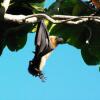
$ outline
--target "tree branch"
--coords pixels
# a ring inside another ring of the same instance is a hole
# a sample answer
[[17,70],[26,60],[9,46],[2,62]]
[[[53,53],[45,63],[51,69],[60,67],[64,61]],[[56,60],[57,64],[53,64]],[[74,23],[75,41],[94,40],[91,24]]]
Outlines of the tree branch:
[[6,12],[9,6],[11,0],[4,0],[2,4],[2,5],[5,9],[5,13]]
[[44,19],[44,18],[50,21],[55,24],[60,23],[62,23],[66,21],[67,20],[59,20],[61,21],[57,20],[56,20],[49,16],[45,14],[33,14],[35,15],[30,15],[25,18],[25,20],[29,18],[36,17],[41,18],[39,19]]
[[72,24],[78,24],[90,21],[91,20],[92,21],[99,22],[100,24],[100,17],[98,16],[76,16],[62,15],[57,15],[51,16],[51,17],[45,14],[35,14],[26,16],[24,15],[17,15],[5,14],[4,16],[4,20],[15,22],[22,24],[20,23],[26,23],[26,24],[30,23],[34,23],[40,21],[38,20],[46,19],[55,24],[61,23]]
[[17,15],[5,14],[4,17],[5,22],[6,21],[10,21],[15,22],[20,24],[23,23],[29,24],[27,23],[33,23],[37,22],[38,18],[37,20],[37,17],[35,17],[29,18],[25,20],[25,18],[28,16],[22,15]]

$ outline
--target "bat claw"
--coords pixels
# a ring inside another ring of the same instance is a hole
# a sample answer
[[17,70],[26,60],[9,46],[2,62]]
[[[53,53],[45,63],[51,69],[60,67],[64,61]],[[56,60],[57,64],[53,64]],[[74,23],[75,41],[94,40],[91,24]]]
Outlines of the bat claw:
[[45,82],[46,78],[44,75],[39,69],[35,68],[35,71],[38,73],[34,76],[38,77],[37,76],[42,80],[40,81]]
[[43,73],[40,71],[39,75],[38,75],[42,82],[46,82],[44,81],[47,80]]

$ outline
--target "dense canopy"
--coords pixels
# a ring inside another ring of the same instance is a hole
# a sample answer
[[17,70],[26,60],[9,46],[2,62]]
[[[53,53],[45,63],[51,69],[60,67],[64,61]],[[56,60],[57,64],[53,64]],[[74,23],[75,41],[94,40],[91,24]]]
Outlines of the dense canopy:
[[[9,5],[7,11],[5,11],[5,7],[3,5],[4,0],[2,0],[0,2],[1,3],[0,10],[0,56],[6,46],[12,51],[17,51],[23,48],[25,45],[27,41],[27,34],[30,32],[36,32],[37,26],[38,21],[43,19],[41,17],[37,22],[33,23],[20,23],[7,20],[5,20],[4,16],[5,14],[18,15],[26,15],[24,16],[35,14],[45,14],[51,17],[55,15],[61,15],[80,16],[88,16],[92,15],[95,16],[99,16],[99,11],[95,6],[93,3],[89,2],[88,1],[84,2],[80,0],[56,0],[50,7],[46,8],[44,8],[44,6],[45,0],[11,0]],[[50,34],[50,35],[59,36],[63,38],[64,39],[64,43],[68,43],[68,44],[73,46],[81,50],[81,54],[86,64],[91,65],[96,65],[100,63],[100,27],[99,29],[100,23],[98,22],[96,22],[92,20],[78,24],[74,24],[60,23],[56,24],[46,19],[44,19],[46,25]],[[74,18],[73,22],[75,20]]]

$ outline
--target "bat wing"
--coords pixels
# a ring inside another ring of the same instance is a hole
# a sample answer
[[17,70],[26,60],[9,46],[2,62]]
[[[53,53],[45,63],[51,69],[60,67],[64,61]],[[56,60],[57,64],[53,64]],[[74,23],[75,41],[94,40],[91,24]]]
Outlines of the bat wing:
[[47,29],[43,21],[41,21],[38,26],[37,29],[35,40],[36,52],[37,57],[38,56],[42,56],[41,57],[48,53],[49,52],[53,50],[53,49],[50,43],[49,36]]

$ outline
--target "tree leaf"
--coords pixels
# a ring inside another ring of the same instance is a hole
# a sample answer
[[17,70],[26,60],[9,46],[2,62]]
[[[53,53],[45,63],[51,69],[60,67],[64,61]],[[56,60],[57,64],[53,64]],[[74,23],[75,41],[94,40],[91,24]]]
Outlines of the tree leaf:
[[4,39],[2,32],[0,35],[0,56],[1,56],[4,49],[6,45],[5,37]]
[[10,5],[7,11],[7,13],[12,14],[18,15],[21,14],[28,15],[33,14],[34,10],[35,9],[33,9],[26,4],[21,4],[19,5],[18,3],[14,3]]
[[81,50],[82,57],[85,63],[89,65],[96,65],[100,63],[100,59],[97,58],[99,57],[96,57],[94,53],[93,52],[92,50],[91,52],[91,48],[86,47],[88,46],[84,46]]
[[84,4],[89,2],[85,1],[84,0],[85,3],[82,2],[84,1],[78,0],[64,0],[60,1],[62,0],[58,0],[56,1],[49,7],[47,12],[48,14],[52,14],[53,16],[53,14],[68,15],[76,15],[74,16],[81,15],[89,15],[95,11],[91,11],[93,10],[89,8],[88,5]]
[[26,3],[24,2],[35,3],[40,3],[46,1],[44,0],[10,0],[13,2]]
[[29,3],[32,8],[34,9],[33,12],[34,13],[40,12],[44,12],[44,2],[42,3]]
[[20,26],[9,29],[5,34],[6,34],[6,38],[8,38],[6,40],[8,48],[12,51],[17,51],[21,49],[25,46],[27,39],[27,34],[32,28],[32,24],[27,25],[27,24],[23,25],[20,25]]
[[23,48],[26,43],[27,39],[27,34],[22,35],[12,34],[14,33],[10,34],[9,34],[7,38],[7,46],[9,49],[9,50],[13,51],[17,51]]
[[66,14],[70,14],[71,15],[72,14],[73,4],[70,0],[62,0],[64,1],[58,0],[60,1],[55,1],[48,9],[47,13],[52,15],[55,14],[61,14],[65,15]]

